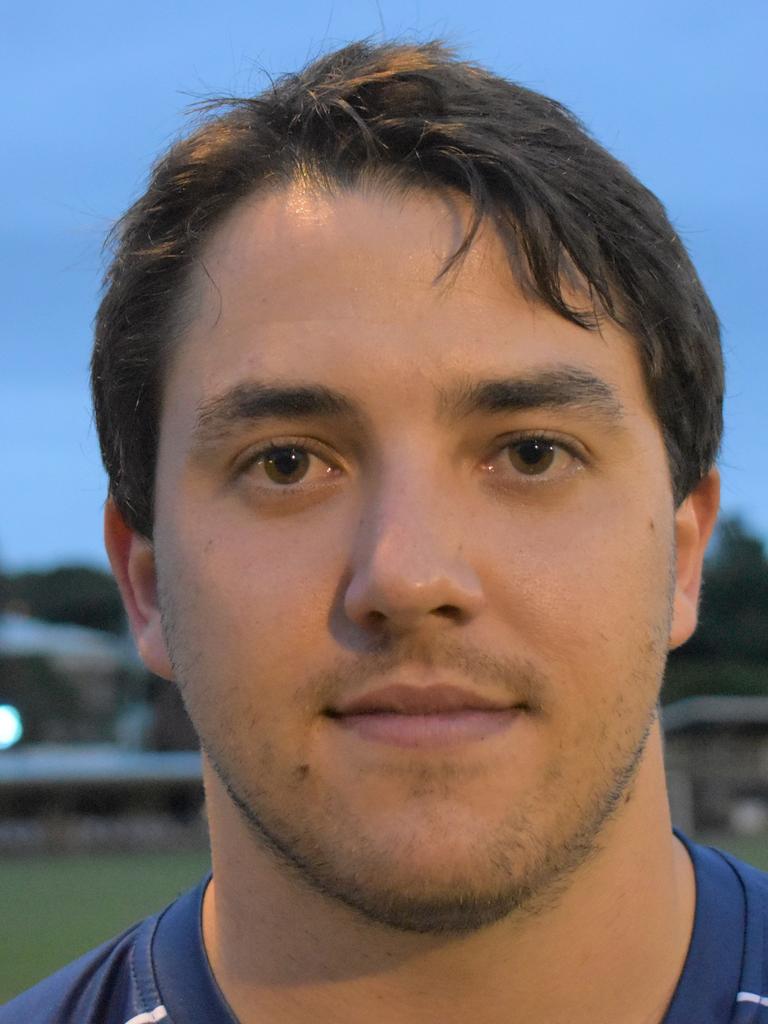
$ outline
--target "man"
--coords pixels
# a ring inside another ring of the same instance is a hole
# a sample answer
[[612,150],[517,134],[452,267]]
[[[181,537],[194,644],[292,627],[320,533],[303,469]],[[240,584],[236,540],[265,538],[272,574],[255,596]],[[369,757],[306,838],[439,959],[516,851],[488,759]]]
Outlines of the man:
[[764,928],[768,887],[760,873],[672,833],[657,707],[666,654],[694,630],[704,551],[717,514],[722,368],[716,317],[659,203],[559,105],[459,60],[440,46],[360,45],[330,55],[252,99],[227,102],[158,163],[147,191],[123,219],[97,323],[93,375],[96,415],[109,482],[105,539],[139,649],[147,667],[179,685],[201,740],[211,837],[213,879],[11,1003],[0,1022],[274,1024],[430,1021],[488,1024],[708,1024],[768,1020]]

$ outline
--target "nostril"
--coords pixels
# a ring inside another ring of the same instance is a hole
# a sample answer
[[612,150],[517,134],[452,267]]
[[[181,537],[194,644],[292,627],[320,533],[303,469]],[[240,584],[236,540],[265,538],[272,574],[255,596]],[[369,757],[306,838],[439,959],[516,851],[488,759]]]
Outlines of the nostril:
[[368,628],[374,630],[385,630],[391,627],[397,627],[414,624],[418,621],[434,616],[446,621],[457,623],[463,621],[465,613],[456,605],[447,603],[435,607],[425,613],[419,609],[392,609],[388,612],[377,609],[369,609],[366,618]]
[[448,619],[452,621],[457,621],[463,618],[463,614],[460,608],[452,604],[443,604],[433,610],[433,614],[439,615],[440,617]]

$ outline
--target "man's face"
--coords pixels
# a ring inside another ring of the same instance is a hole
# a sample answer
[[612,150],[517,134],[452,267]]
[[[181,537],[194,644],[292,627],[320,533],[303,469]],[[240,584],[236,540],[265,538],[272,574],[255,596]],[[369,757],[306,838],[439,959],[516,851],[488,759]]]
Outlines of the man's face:
[[[675,519],[664,447],[632,341],[611,324],[591,333],[524,299],[511,276],[498,238],[485,229],[457,273],[435,280],[469,217],[462,201],[422,193],[399,197],[352,193],[333,198],[301,189],[242,204],[210,239],[197,280],[198,307],[168,370],[161,425],[154,553],[167,650],[210,763],[268,857],[290,862],[311,885],[396,928],[469,929],[501,916],[583,860],[634,776],[653,717],[670,631]],[[150,666],[163,671],[162,643],[143,646]]]

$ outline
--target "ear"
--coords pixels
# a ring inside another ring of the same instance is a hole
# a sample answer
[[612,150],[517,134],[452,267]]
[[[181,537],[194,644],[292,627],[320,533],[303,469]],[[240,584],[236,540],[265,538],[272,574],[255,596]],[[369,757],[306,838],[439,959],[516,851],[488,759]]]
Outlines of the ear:
[[134,639],[143,662],[152,673],[170,680],[174,678],[163,632],[158,597],[154,550],[151,542],[128,527],[111,497],[105,505],[104,534],[105,544],[112,570],[118,585]]
[[720,485],[719,472],[713,468],[680,505],[675,514],[676,570],[672,620],[669,642],[670,649],[678,647],[690,638],[696,628],[704,555],[715,524],[719,507]]

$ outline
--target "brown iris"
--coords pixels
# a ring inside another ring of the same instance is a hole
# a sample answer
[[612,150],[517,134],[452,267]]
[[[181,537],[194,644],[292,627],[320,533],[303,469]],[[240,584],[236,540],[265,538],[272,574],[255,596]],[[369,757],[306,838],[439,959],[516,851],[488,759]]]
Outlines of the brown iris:
[[536,438],[517,442],[509,447],[509,457],[515,469],[519,472],[526,475],[534,475],[544,473],[552,466],[557,452],[557,447],[551,442]]
[[307,473],[309,467],[310,455],[305,451],[299,448],[288,447],[276,449],[263,456],[261,460],[266,474],[271,481],[280,484],[289,484],[299,482]]

